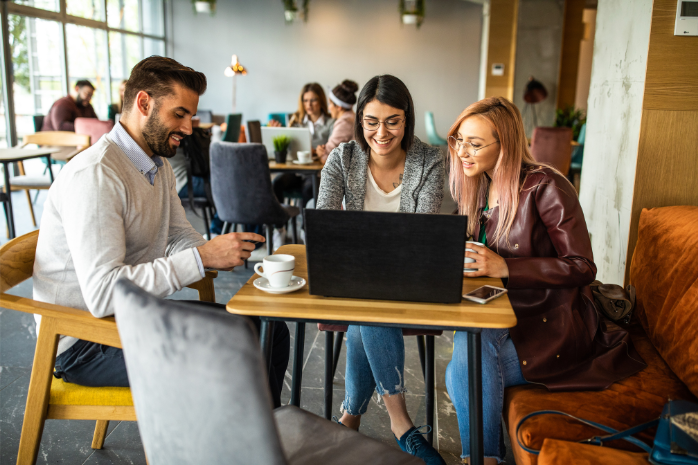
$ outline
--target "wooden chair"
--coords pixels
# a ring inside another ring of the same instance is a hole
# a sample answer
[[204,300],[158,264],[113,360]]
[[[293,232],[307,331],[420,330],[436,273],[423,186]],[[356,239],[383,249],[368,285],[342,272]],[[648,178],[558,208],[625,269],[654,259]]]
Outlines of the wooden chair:
[[[102,387],[98,388],[78,386],[53,378],[59,334],[120,348],[121,342],[114,317],[96,318],[85,311],[6,294],[7,290],[32,277],[33,267],[39,231],[37,230],[12,240],[0,248],[0,307],[29,313],[42,315],[41,327],[38,338],[30,381],[17,461],[17,465],[34,464],[37,457],[45,420],[50,419],[97,420],[92,443],[92,449],[102,449],[109,421],[137,421],[129,388]],[[200,300],[215,302],[214,279],[218,272],[206,271],[206,278],[189,286],[199,292]]]
[[[46,131],[24,136],[24,141],[22,147],[30,144],[34,144],[42,146],[49,146],[73,148],[52,155],[52,160],[57,160],[66,162],[79,153],[90,146],[90,136],[66,131]],[[30,190],[42,190],[49,189],[51,184],[50,177],[48,174],[40,176],[27,176],[25,171],[23,162],[19,161],[18,164],[20,176],[15,176],[11,178],[11,190],[14,191],[24,190],[26,193],[32,220],[34,226],[37,226],[36,220],[33,209],[33,203],[31,199]],[[48,168],[53,169],[53,165]],[[55,172],[54,177],[58,174]]]

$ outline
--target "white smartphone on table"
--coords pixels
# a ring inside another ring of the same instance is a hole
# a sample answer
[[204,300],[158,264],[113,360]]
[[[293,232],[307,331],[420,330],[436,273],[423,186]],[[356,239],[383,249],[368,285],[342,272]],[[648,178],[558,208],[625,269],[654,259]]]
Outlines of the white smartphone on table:
[[485,304],[496,298],[501,296],[507,293],[507,289],[487,285],[476,289],[475,290],[463,295],[463,298],[481,304]]

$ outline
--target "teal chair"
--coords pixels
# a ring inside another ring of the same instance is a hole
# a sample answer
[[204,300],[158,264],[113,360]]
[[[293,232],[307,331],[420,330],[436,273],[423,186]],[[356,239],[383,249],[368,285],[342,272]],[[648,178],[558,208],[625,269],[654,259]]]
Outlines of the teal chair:
[[222,137],[222,141],[229,142],[237,143],[239,141],[241,128],[242,118],[242,114],[228,114],[226,117],[226,123],[227,127],[225,132]]
[[269,116],[269,121],[274,120],[275,120],[281,124],[281,126],[286,126],[286,114],[284,113],[270,113]]
[[427,111],[425,114],[425,122],[427,135],[429,144],[435,146],[445,146],[448,142],[437,134],[433,112]]

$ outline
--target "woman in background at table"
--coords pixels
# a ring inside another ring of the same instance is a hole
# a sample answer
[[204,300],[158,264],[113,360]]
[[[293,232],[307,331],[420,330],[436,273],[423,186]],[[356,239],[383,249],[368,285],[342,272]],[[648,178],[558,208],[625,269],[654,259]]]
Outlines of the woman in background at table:
[[356,93],[358,90],[358,84],[350,80],[345,80],[331,91],[329,95],[328,108],[331,115],[335,121],[330,135],[326,144],[317,146],[316,155],[324,165],[330,152],[340,144],[354,139],[354,127],[356,115],[353,111],[353,106],[356,102]]
[[[330,153],[322,172],[317,209],[339,209],[349,210],[416,213],[439,213],[443,196],[444,162],[439,150],[422,142],[414,136],[415,114],[412,98],[404,83],[394,76],[384,75],[370,79],[360,93],[354,130],[355,140],[341,144]],[[401,449],[421,458],[429,465],[446,464],[441,457],[422,435],[426,433],[415,427],[408,415],[405,402],[404,369],[405,351],[402,330],[398,328],[350,325],[347,331],[346,393],[340,423],[357,431],[374,391],[382,397],[390,417],[392,431]]]
[[119,102],[114,104],[110,104],[108,108],[108,119],[112,121],[116,122],[116,115],[121,113],[123,106],[124,94],[127,80],[122,80],[119,86],[119,92],[120,98]]
[[[617,381],[641,370],[646,366],[634,349],[626,331],[605,332],[597,313],[589,286],[595,279],[596,269],[585,219],[574,188],[564,176],[553,168],[536,162],[530,154],[519,110],[508,100],[497,97],[482,100],[471,105],[463,111],[449,132],[451,192],[459,207],[459,214],[468,215],[469,233],[486,247],[468,244],[476,253],[466,252],[465,256],[475,260],[469,267],[478,271],[463,273],[467,278],[484,276],[502,278],[518,321],[518,325],[510,329],[483,329],[481,333],[485,464],[495,464],[503,460],[505,452],[501,421],[504,388],[529,383],[544,385],[550,390],[602,390]],[[463,459],[470,456],[470,434],[468,390],[467,332],[455,332],[453,357],[446,371],[446,385],[458,417]]]

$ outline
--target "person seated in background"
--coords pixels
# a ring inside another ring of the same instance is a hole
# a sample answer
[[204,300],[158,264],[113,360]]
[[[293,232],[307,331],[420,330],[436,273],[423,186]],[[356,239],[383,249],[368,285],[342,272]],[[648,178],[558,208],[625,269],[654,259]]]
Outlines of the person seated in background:
[[[608,333],[597,312],[589,285],[594,281],[596,272],[589,235],[575,189],[563,175],[552,167],[536,162],[530,154],[520,112],[511,102],[501,97],[493,97],[474,103],[464,110],[449,131],[451,193],[458,204],[459,213],[468,216],[468,233],[485,246],[468,244],[476,253],[466,252],[464,256],[476,260],[468,266],[476,272],[464,272],[465,278],[490,277],[502,279],[518,321],[512,329],[483,329],[481,333],[485,465],[493,465],[502,461],[505,455],[501,421],[505,387],[530,383],[542,385],[553,391],[570,390],[602,390],[614,383],[641,370],[646,366],[633,347],[628,332],[620,329]],[[470,428],[468,396],[468,355],[467,332],[455,332],[453,356],[446,372],[447,390],[456,410],[462,446],[462,459],[470,459]]]
[[124,96],[127,80],[122,80],[119,86],[119,93],[120,97],[119,102],[109,105],[108,110],[108,119],[116,123],[116,115],[121,114],[123,106],[124,100]]
[[356,102],[356,93],[358,90],[358,84],[350,80],[345,80],[334,88],[329,94],[328,109],[332,117],[335,121],[331,133],[326,144],[319,145],[316,150],[317,157],[324,165],[330,152],[340,144],[344,142],[348,142],[354,138],[354,127],[356,115],[353,111],[353,106]]
[[77,117],[89,118],[98,118],[90,102],[92,98],[95,88],[88,80],[78,80],[74,88],[76,96],[69,95],[56,101],[51,107],[43,122],[42,131],[74,131],[74,122]]
[[[342,144],[331,152],[323,169],[317,208],[339,210],[343,208],[347,210],[416,213],[439,213],[443,197],[444,161],[438,148],[427,145],[414,136],[415,112],[411,95],[402,81],[390,75],[372,77],[362,89],[357,103],[357,116],[354,128],[355,140]],[[341,408],[343,415],[338,422],[357,431],[374,391],[382,398],[390,418],[392,431],[401,449],[423,459],[427,465],[445,465],[444,460],[422,435],[426,433],[415,427],[407,411],[405,400],[405,351],[402,328],[350,325],[346,333],[347,340],[345,398]]]
[[[250,233],[231,233],[206,241],[188,222],[176,189],[174,173],[167,159],[173,156],[182,139],[192,132],[191,120],[207,84],[205,76],[169,58],[152,56],[143,60],[134,67],[126,87],[122,117],[111,132],[67,164],[52,186],[45,203],[33,272],[33,299],[84,310],[99,318],[114,314],[113,291],[115,283],[124,277],[157,297],[165,297],[204,277],[206,268],[229,270],[244,264],[255,245],[246,240],[263,241],[265,237]],[[122,350],[88,341],[61,336],[58,347],[54,376],[70,383],[88,386],[129,386]],[[280,406],[280,395],[290,349],[289,333],[285,324],[276,324],[273,335],[274,353],[269,381],[275,405]],[[208,303],[211,307],[226,311],[222,304]],[[42,319],[37,315],[37,334]],[[261,321],[252,318],[258,329]]]
[[[298,111],[293,114],[289,120],[289,127],[307,127],[311,134],[311,149],[314,154],[317,147],[327,142],[335,120],[330,117],[327,106],[327,99],[321,85],[317,83],[309,83],[304,85],[299,96]],[[285,194],[293,190],[301,190],[302,206],[306,205],[313,197],[312,179],[310,175],[302,176],[291,173],[284,173],[275,177],[272,184],[275,195],[280,203],[284,202]],[[286,236],[285,226],[280,225],[274,230],[273,243],[275,248],[284,245]],[[273,119],[269,125],[276,127],[281,125]]]

